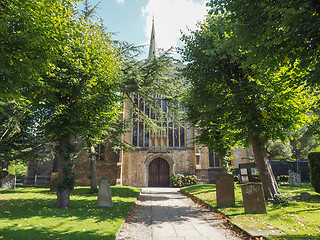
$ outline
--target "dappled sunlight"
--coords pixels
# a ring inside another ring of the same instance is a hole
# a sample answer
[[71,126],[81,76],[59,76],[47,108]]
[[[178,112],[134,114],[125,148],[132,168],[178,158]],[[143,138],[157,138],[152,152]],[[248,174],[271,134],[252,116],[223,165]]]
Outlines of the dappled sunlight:
[[[10,239],[42,239],[46,238],[87,239],[114,239],[117,232],[132,206],[140,190],[135,188],[122,188],[112,187],[113,199],[113,207],[109,208],[102,208],[96,207],[97,199],[97,194],[89,194],[89,187],[77,187],[71,195],[70,209],[57,209],[54,207],[56,202],[56,194],[43,189],[35,188],[23,188],[11,191],[0,191],[0,236]],[[28,237],[24,236],[28,233]]]

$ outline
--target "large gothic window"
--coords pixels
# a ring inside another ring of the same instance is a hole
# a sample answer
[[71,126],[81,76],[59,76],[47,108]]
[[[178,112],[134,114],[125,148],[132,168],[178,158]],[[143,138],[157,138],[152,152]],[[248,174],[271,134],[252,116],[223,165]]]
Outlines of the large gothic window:
[[163,116],[156,116],[156,113],[150,109],[143,99],[143,98],[139,96],[135,96],[135,106],[139,106],[139,111],[143,113],[147,116],[156,121],[159,128],[159,130],[155,130],[153,131],[148,129],[142,117],[137,114],[133,114],[133,121],[132,144],[136,146],[143,148],[185,148],[186,139],[186,130],[185,123],[179,124],[175,124],[172,119],[167,117],[168,109],[167,104],[165,100],[158,100],[156,104],[162,109]]

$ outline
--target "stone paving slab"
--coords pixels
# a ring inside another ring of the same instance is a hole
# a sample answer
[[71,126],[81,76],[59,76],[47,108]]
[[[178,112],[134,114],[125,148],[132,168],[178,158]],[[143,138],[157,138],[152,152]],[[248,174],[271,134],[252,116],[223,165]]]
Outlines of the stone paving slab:
[[143,188],[134,213],[130,220],[125,224],[123,229],[116,240],[130,240],[130,239],[157,240],[222,240],[226,239],[231,240],[238,240],[241,239],[233,235],[231,231],[222,227],[222,220],[213,213],[208,210],[195,205],[193,201],[180,193],[179,189],[171,188]]

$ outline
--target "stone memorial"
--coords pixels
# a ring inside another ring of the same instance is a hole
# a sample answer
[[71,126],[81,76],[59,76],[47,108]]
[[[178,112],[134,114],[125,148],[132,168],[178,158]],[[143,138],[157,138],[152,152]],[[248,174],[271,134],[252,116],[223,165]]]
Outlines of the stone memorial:
[[8,171],[0,171],[0,185],[2,185],[2,180],[8,176]]
[[297,187],[301,187],[301,175],[298,173],[289,173],[289,179],[288,177],[289,185],[292,186]]
[[306,201],[310,200],[311,198],[311,194],[307,192],[303,192],[300,194],[301,200]]
[[226,207],[233,207],[235,206],[235,202],[234,183],[234,179],[233,175],[227,174],[216,175],[216,191],[217,203],[217,207],[221,208]]
[[11,189],[15,189],[16,185],[16,176],[11,174],[10,174],[2,180],[2,189],[8,190]]
[[253,182],[249,183],[241,184],[241,188],[242,192],[243,200],[245,211],[245,213],[252,214],[261,214],[266,213],[266,209],[265,198],[262,186],[263,185],[259,182]]
[[103,177],[101,180],[99,185],[98,196],[97,206],[100,207],[111,207],[113,206],[111,190],[111,182],[107,177]]

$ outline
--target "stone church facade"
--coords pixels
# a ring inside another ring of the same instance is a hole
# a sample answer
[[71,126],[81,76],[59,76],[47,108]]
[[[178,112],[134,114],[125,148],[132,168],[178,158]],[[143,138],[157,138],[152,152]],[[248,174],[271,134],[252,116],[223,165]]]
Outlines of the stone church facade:
[[[196,145],[193,141],[197,131],[186,122],[181,123],[178,125],[168,119],[165,118],[158,122],[162,130],[154,131],[146,131],[146,126],[142,119],[138,117],[133,117],[132,106],[131,102],[124,102],[122,116],[125,120],[132,118],[132,129],[123,136],[123,140],[138,148],[134,151],[122,151],[117,154],[111,151],[108,145],[100,145],[97,149],[98,154],[97,161],[97,170],[98,180],[105,176],[109,178],[113,185],[120,185],[142,187],[168,187],[170,177],[175,174],[196,174],[198,178],[198,183],[214,183],[216,175],[222,172],[218,156],[206,147]],[[47,185],[50,181],[50,172],[56,169],[55,165],[52,160],[51,162],[41,164],[31,163],[28,170],[26,182],[30,184],[35,183],[37,178],[43,181],[37,185]],[[90,185],[90,171],[86,153],[84,151],[75,166],[75,170],[77,178],[77,185]],[[237,168],[240,163],[248,162],[253,156],[251,149],[237,148],[230,153],[236,157],[230,163]],[[139,109],[152,118],[151,113],[141,97],[135,96],[134,102]],[[156,54],[155,29],[153,24],[152,28],[149,51],[149,58]],[[164,113],[168,110],[166,102],[162,100],[157,101]],[[40,169],[46,169],[43,171],[37,171]],[[44,164],[47,167],[40,167]]]

